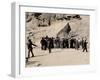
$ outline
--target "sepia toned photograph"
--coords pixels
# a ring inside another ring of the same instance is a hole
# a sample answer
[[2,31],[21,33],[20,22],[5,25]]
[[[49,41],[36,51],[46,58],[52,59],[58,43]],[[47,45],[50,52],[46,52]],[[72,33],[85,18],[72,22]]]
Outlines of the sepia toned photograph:
[[61,66],[76,65],[85,65],[90,64],[90,27],[90,16],[85,14],[73,14],[51,13],[27,12],[25,12],[25,66],[26,68],[39,67],[57,66]]

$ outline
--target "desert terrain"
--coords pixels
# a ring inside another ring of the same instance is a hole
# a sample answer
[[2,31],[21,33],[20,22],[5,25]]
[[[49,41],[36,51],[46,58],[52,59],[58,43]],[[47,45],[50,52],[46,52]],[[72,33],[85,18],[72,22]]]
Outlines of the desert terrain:
[[[31,37],[30,38],[34,44],[36,44],[38,47],[33,48],[33,52],[35,56],[36,57],[33,57],[29,58],[27,64],[26,62],[26,67],[30,67],[45,66],[54,66],[71,65],[82,65],[89,64],[89,59],[90,61],[89,56],[90,56],[89,53],[89,44],[90,46],[89,39],[89,23],[90,19],[89,15],[79,15],[79,17],[71,17],[75,15],[76,14],[69,14],[71,15],[67,14],[66,15],[60,14],[55,14],[43,13],[42,15],[42,13],[38,15],[38,16],[31,12],[29,13],[30,12],[26,13],[26,27],[25,25],[26,29],[26,43],[24,44],[27,44],[27,37]],[[60,31],[61,34],[57,36],[59,36],[61,38],[68,36],[71,37],[71,36],[75,36],[75,38],[81,39],[83,37],[87,39],[88,43],[88,52],[82,52],[82,48],[81,48],[78,50],[70,48],[63,48],[65,49],[60,48],[56,48],[52,49],[52,52],[50,53],[49,54],[48,50],[41,50],[41,46],[40,42],[41,38],[46,36],[51,37],[56,37],[57,35]],[[67,22],[68,24],[69,22],[71,29],[71,30],[69,34],[68,35],[65,31],[64,33],[64,29],[66,29]],[[27,46],[25,47],[26,49],[26,54],[25,54],[27,58],[28,52]],[[63,32],[64,35],[62,35]],[[49,25],[48,23],[49,21]]]

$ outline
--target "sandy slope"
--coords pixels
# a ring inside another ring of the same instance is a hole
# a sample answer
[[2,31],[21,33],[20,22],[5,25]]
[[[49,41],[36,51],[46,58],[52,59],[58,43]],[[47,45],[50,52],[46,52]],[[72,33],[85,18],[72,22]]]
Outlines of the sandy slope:
[[81,51],[83,50],[78,50],[78,51],[74,49],[53,49],[51,54],[49,54],[48,50],[46,51],[40,51],[38,47],[37,49],[34,49],[34,51],[35,57],[29,59],[29,61],[26,65],[26,67],[41,66],[54,66],[69,65],[80,65],[89,64],[89,53],[83,52]]

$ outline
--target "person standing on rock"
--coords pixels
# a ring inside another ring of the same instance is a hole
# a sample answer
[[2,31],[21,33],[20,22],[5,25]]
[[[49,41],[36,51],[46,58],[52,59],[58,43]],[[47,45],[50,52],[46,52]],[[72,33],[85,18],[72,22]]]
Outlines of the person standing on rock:
[[69,36],[69,33],[71,30],[70,24],[68,23],[67,22],[67,27],[66,31]]
[[27,48],[28,46],[28,58],[30,58],[30,51],[32,55],[32,57],[34,57],[33,50],[33,49],[32,45],[37,47],[37,45],[33,44],[31,40],[32,39],[28,39]]

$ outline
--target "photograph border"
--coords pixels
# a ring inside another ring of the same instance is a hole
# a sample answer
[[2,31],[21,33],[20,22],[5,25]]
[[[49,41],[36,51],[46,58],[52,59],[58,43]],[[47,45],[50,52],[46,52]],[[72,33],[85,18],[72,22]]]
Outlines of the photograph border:
[[[35,69],[34,72],[36,74],[31,74],[31,72],[29,72],[27,73],[22,70],[23,69],[22,62],[21,57],[22,59],[21,48],[21,42],[20,38],[21,40],[21,35],[22,31],[23,31],[21,27],[22,27],[21,24],[21,8],[24,7],[33,7],[38,8],[57,9],[61,10],[65,9],[65,10],[67,9],[76,10],[80,11],[79,10],[91,11],[93,12],[93,16],[94,20],[92,22],[94,23],[90,26],[92,26],[91,32],[94,31],[95,31],[94,24],[95,26],[95,18],[96,10],[95,8],[79,7],[81,6],[77,7],[74,7],[70,5],[68,6],[52,6],[38,5],[34,4],[36,5],[24,3],[18,3],[14,2],[13,4],[12,2],[11,13],[12,13],[11,18],[12,16],[11,33],[12,31],[11,35],[12,39],[11,37],[12,44],[11,55],[12,60],[11,58],[11,74],[13,77],[26,76],[31,76],[42,75],[44,74],[45,76],[48,68],[49,70],[50,68],[51,72],[47,74],[49,75],[57,73],[59,74],[61,72],[68,73],[72,72],[70,73],[77,72],[84,72],[95,71],[95,55],[93,54],[93,61],[92,59],[93,63],[92,64],[87,66],[85,65],[78,66],[74,66],[74,67],[79,68],[81,69],[79,71],[75,71],[72,67],[73,70],[69,71],[64,71],[60,68],[65,68],[66,70],[66,66],[60,67],[42,67],[42,69],[38,69],[41,67],[37,68],[35,66],[36,71]],[[94,45],[93,39],[94,40],[95,40],[95,33],[92,33],[91,36],[93,40],[92,40],[90,44]],[[67,68],[70,69],[71,69],[69,65]],[[93,50],[92,51],[94,54],[95,50]],[[82,68],[86,66],[88,68]],[[58,69],[54,71],[55,68],[56,68]],[[92,50],[93,48],[93,47],[92,45]],[[29,71],[31,71],[30,69]],[[24,60],[25,62],[25,59]],[[86,69],[88,70],[85,70]],[[57,71],[58,70],[60,71]],[[43,74],[42,73],[43,71]]]

